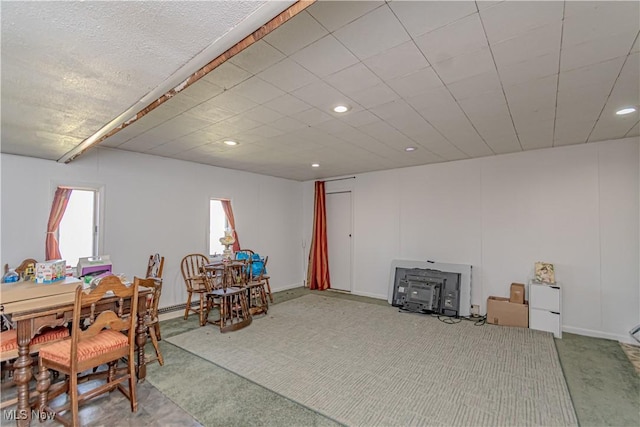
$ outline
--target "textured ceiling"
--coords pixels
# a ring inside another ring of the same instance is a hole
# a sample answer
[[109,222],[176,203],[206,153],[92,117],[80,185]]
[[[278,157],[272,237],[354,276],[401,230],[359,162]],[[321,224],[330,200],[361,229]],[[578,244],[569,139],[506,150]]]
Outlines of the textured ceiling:
[[[639,2],[413,1],[409,2],[323,1],[316,3],[191,86],[99,145],[299,180],[305,180],[640,135],[638,112],[625,116],[614,115],[618,108],[640,104]],[[56,160],[142,98],[261,4],[254,2],[155,2],[42,4],[2,3],[2,151]],[[342,102],[352,107],[346,114],[335,114],[331,108]],[[249,34],[276,14],[272,13],[243,34]],[[240,144],[230,148],[221,142],[232,138]]]

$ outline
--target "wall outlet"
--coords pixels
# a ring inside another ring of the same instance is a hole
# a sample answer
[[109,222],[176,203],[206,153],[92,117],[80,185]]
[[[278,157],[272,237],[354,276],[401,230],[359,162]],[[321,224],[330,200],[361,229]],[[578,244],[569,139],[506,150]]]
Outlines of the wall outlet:
[[472,316],[479,316],[479,305],[471,305],[471,309],[470,311]]

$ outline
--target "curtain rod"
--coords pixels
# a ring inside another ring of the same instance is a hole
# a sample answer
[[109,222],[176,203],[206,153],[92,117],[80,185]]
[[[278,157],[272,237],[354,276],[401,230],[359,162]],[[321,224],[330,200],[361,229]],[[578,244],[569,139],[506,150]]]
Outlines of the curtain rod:
[[323,181],[325,182],[329,182],[342,180],[353,179],[357,178],[354,176],[350,176],[352,177],[348,177],[333,179]]

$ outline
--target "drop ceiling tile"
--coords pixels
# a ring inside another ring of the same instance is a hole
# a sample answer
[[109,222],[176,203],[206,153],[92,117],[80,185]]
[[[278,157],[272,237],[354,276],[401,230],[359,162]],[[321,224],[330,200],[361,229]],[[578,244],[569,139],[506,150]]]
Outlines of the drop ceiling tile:
[[305,47],[328,34],[327,30],[314,19],[307,11],[303,11],[279,27],[274,31],[265,36],[263,40],[286,55],[290,55]]
[[360,110],[362,111],[352,112],[348,113],[340,117],[341,120],[353,126],[357,127],[377,121],[378,119],[377,117],[367,110]]
[[419,112],[425,110],[438,109],[445,110],[449,108],[459,109],[458,108],[456,101],[446,87],[442,86],[421,93],[413,97],[405,98],[405,100]]
[[463,152],[453,144],[447,140],[441,135],[439,133],[435,136],[426,136],[422,138],[416,137],[412,138],[421,146],[445,160],[447,161],[460,160],[469,158],[469,156]]
[[382,83],[379,77],[377,76],[362,63],[358,62],[358,63],[343,70],[337,72],[323,79],[329,84],[347,95],[376,85]]
[[313,128],[332,134],[336,134],[352,128],[351,126],[338,119],[333,118],[332,120],[326,121],[313,126]]
[[250,134],[259,136],[263,139],[278,137],[286,132],[268,125],[263,125],[258,127],[256,127],[246,132]]
[[556,117],[576,121],[581,118],[585,120],[589,119],[595,121],[598,117],[603,109],[607,99],[607,91],[599,87],[583,87],[579,92],[571,93],[560,92],[558,95]]
[[529,129],[525,129],[521,131],[518,127],[518,136],[521,144],[524,150],[531,150],[535,149],[548,148],[553,146],[554,120],[536,123]]
[[427,67],[405,76],[393,79],[387,81],[388,86],[392,88],[396,93],[402,97],[408,97],[415,96],[421,93],[435,88],[444,87],[442,82],[434,71],[432,67]]
[[560,52],[552,53],[528,59],[520,62],[507,64],[496,64],[503,86],[506,87],[529,81],[543,78],[558,73]]
[[323,111],[333,114],[332,108],[339,104],[348,105],[354,111],[360,108],[351,99],[323,81],[318,81],[292,92],[292,95]]
[[496,91],[489,92],[473,97],[463,99],[459,101],[459,105],[467,115],[479,118],[488,119],[494,116],[508,113],[506,101],[502,90],[494,90]]
[[290,117],[284,117],[278,120],[277,120],[269,125],[273,127],[287,132],[306,127],[307,125],[301,122]]
[[332,116],[322,111],[317,108],[312,108],[292,115],[292,117],[309,126],[313,126],[326,121],[333,119]]
[[271,109],[264,106],[260,105],[249,110],[244,113],[244,117],[253,120],[257,121],[263,124],[270,123],[283,117],[283,115]]
[[433,67],[445,84],[449,84],[461,80],[480,74],[486,73],[495,70],[494,62],[488,47],[469,54],[462,55],[437,63],[433,64]]
[[545,78],[505,88],[505,92],[510,110],[516,122],[526,119],[541,121],[552,119],[555,117],[557,78],[556,76],[550,76]]
[[380,84],[373,87],[351,94],[350,97],[363,107],[368,109],[384,103],[392,101],[400,97],[390,88],[385,84]]
[[206,104],[219,107],[234,113],[241,113],[257,106],[258,104],[248,99],[238,95],[232,93],[228,91],[226,91],[221,94],[207,102],[199,105],[201,106]]
[[617,80],[607,102],[607,110],[614,112],[627,106],[640,104],[640,53],[635,53],[628,56]]
[[537,57],[549,54],[557,54],[560,50],[560,36],[562,32],[562,22],[558,22],[531,30],[516,37],[499,43],[492,44],[492,49],[496,64],[503,66],[524,61],[533,57]]
[[381,79],[386,80],[402,77],[429,66],[423,55],[411,39],[410,40],[367,59],[362,62]]
[[582,67],[583,66],[590,65],[627,55],[637,35],[637,31],[620,33],[607,37],[601,38],[572,46],[564,46],[561,55],[561,71],[565,71]]
[[493,137],[490,139],[483,134],[485,140],[495,154],[503,154],[514,153],[522,151],[519,140],[515,133],[512,132],[511,134]]
[[318,1],[305,10],[311,15],[327,29],[332,32],[357,19],[376,8],[383,6],[386,2],[378,1]]
[[624,138],[628,132],[638,121],[638,116],[636,112],[635,117],[626,117],[621,120],[615,120],[620,117],[613,117],[609,116],[599,119],[588,140],[590,142],[594,142],[606,140]]
[[221,121],[236,114],[236,113],[219,106],[220,104],[214,97],[212,100],[204,102],[186,112],[185,115],[196,117],[214,123]]
[[174,140],[176,141],[171,141],[153,148],[148,151],[148,154],[171,157],[177,154],[193,148],[192,146],[185,145],[184,141],[178,140]]
[[389,7],[393,10],[409,33],[414,37],[416,37],[444,26],[472,14],[477,13],[475,2],[471,1],[395,1],[389,3]]
[[625,136],[626,137],[639,136],[640,134],[640,122],[638,122],[629,130]]
[[631,53],[635,53],[640,52],[640,37],[636,37],[636,39],[633,46],[631,50]]
[[295,97],[290,95],[291,94],[287,94],[268,102],[263,105],[269,108],[284,115],[290,115],[301,112],[307,110],[312,107],[310,105]]
[[457,100],[461,100],[474,97],[489,92],[493,92],[502,89],[500,80],[496,71],[493,70],[488,72],[481,74],[449,84],[448,87],[452,94]]
[[328,35],[294,54],[290,58],[317,76],[324,77],[357,63],[358,59],[348,50],[332,35]]
[[160,145],[169,140],[158,139],[155,135],[149,135],[143,134],[132,139],[126,142],[119,146],[119,149],[144,153],[155,147]]
[[256,74],[266,69],[283,59],[286,56],[264,41],[260,40],[250,46],[228,60],[235,65],[253,74]]
[[566,120],[559,118],[556,121],[553,146],[559,146],[583,143],[585,143],[595,123],[595,120]]
[[220,65],[202,78],[201,80],[205,81],[227,90],[233,87],[239,83],[249,78],[252,74],[248,72],[228,61]]
[[202,78],[194,84],[181,91],[178,95],[171,99],[169,102],[176,98],[181,97],[186,97],[191,99],[195,101],[195,104],[198,104],[214,97],[222,93],[224,89],[222,87],[205,80],[206,79]]
[[285,58],[285,59],[273,65],[257,75],[262,79],[272,84],[282,90],[289,92],[304,86],[318,80],[318,77],[289,58]]
[[606,37],[619,33],[638,31],[640,27],[640,3],[636,1],[603,2],[594,1],[592,2],[566,2],[563,35],[563,48]]
[[615,58],[615,59],[600,63],[591,65],[560,73],[559,82],[559,91],[577,91],[584,86],[589,87],[598,85],[610,89],[613,85],[624,62],[624,58]]
[[424,34],[416,39],[416,44],[431,63],[440,62],[447,59],[479,50],[489,46],[478,14],[475,13],[431,32]]
[[485,9],[481,9],[480,13],[489,42],[492,44],[498,43],[518,36],[533,29],[550,24],[559,23],[563,18],[563,8],[565,2],[557,1],[525,1],[521,2],[505,1],[494,7]]
[[450,129],[444,132],[444,136],[462,152],[472,157],[480,157],[489,156],[495,154],[487,144],[476,131],[471,128],[470,130],[466,129]]
[[387,103],[381,104],[368,110],[383,120],[387,120],[394,117],[401,116],[409,114],[417,114],[413,108],[405,101],[401,99],[397,99]]
[[388,7],[384,6],[372,11],[353,22],[341,28],[333,33],[337,39],[361,60],[368,58],[391,48],[409,40],[410,38],[402,25]]
[[244,81],[228,91],[228,93],[241,96],[258,104],[262,104],[273,99],[284,95],[283,91],[259,78],[254,76]]
[[229,131],[227,132],[228,136],[232,136],[239,132],[249,130],[261,126],[262,124],[261,122],[253,120],[249,118],[244,115],[237,115],[218,123],[217,125],[228,127]]

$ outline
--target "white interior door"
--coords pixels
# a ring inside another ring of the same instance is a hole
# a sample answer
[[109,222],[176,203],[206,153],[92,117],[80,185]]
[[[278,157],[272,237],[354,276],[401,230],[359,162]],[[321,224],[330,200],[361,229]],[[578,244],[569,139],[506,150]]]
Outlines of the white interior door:
[[352,223],[351,204],[351,192],[327,193],[326,196],[327,235],[330,281],[332,289],[351,291],[351,227]]

